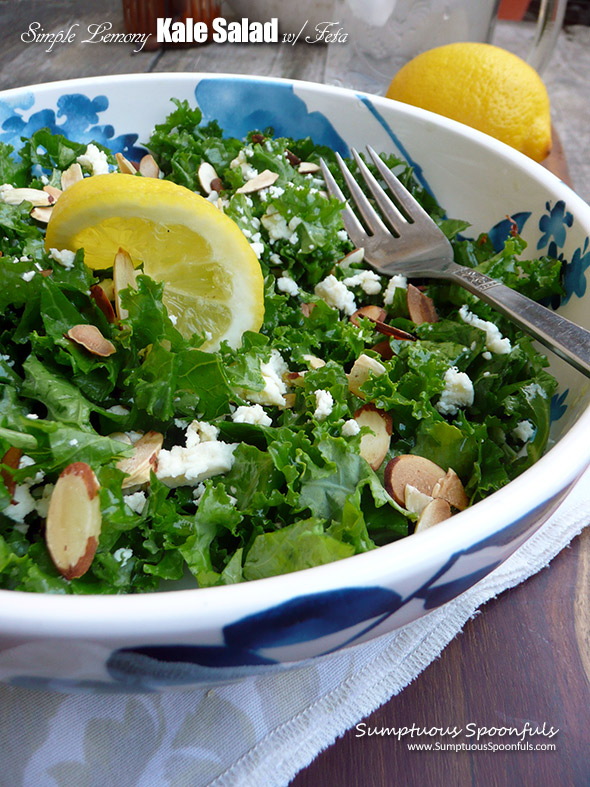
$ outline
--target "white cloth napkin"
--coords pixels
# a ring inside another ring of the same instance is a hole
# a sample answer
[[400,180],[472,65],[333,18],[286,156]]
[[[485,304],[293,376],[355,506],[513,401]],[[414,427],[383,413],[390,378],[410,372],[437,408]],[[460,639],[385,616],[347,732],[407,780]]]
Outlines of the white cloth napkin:
[[504,564],[461,596],[397,632],[319,660],[295,670],[266,677],[255,677],[215,690],[175,691],[159,695],[65,695],[0,685],[0,784],[12,787],[136,787],[252,787],[284,785],[339,736],[414,680],[440,653],[484,602],[542,569],[587,524],[590,493],[589,469],[553,517]]

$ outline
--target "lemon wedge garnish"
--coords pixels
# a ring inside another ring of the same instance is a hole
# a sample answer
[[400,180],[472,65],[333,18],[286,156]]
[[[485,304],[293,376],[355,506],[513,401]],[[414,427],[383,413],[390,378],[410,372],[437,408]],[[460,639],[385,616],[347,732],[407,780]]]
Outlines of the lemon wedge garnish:
[[154,279],[164,283],[164,301],[170,314],[177,319],[176,327],[188,339],[195,331],[210,337],[204,347],[214,349],[225,339],[235,348],[246,330],[259,331],[264,317],[264,296],[263,277],[258,259],[236,223],[205,199],[185,188],[165,180],[116,173],[89,177],[69,186],[57,200],[47,227],[45,247],[76,251],[83,247],[85,263],[94,270],[112,267],[115,255],[120,247],[128,252],[136,266],[143,264],[144,272]]

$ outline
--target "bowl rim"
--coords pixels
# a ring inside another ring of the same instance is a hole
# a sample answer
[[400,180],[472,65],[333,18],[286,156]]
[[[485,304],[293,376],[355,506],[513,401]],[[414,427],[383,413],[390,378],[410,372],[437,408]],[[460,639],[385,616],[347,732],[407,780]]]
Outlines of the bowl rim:
[[[462,535],[467,527],[471,533],[471,545],[504,528],[533,510],[527,500],[532,499],[542,485],[543,495],[535,507],[553,499],[574,482],[590,463],[590,447],[584,433],[590,429],[590,405],[561,438],[532,466],[500,490],[436,527],[359,555],[301,571],[232,585],[133,594],[73,595],[0,590],[0,628],[24,635],[58,638],[103,636],[133,638],[197,631],[210,620],[225,620],[229,608],[234,620],[299,596],[345,588],[377,585],[387,577],[393,562],[399,570],[397,576],[409,578],[429,554],[460,551],[465,545]],[[247,81],[265,84],[280,83],[315,93],[342,96],[343,100],[366,97],[378,108],[393,109],[397,112],[444,128],[491,152],[523,174],[532,177],[586,218],[587,229],[590,236],[590,207],[566,184],[542,166],[501,142],[465,125],[422,109],[361,91],[302,80],[244,74],[193,72],[161,72],[83,77],[11,88],[0,92],[0,102],[28,92],[39,96],[56,91],[128,83],[196,83],[202,79]],[[511,505],[510,517],[502,526],[495,525],[494,511],[502,512]],[[273,599],[272,604],[260,604],[260,598]],[[193,620],[195,608],[200,612]]]

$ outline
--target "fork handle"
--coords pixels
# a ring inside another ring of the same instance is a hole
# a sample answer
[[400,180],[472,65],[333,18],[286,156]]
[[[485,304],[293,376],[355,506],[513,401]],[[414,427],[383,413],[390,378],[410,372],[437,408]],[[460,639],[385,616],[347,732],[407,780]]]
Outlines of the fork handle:
[[445,271],[445,278],[465,288],[492,306],[548,348],[567,361],[585,375],[590,377],[590,332],[511,288],[475,270],[452,263]]

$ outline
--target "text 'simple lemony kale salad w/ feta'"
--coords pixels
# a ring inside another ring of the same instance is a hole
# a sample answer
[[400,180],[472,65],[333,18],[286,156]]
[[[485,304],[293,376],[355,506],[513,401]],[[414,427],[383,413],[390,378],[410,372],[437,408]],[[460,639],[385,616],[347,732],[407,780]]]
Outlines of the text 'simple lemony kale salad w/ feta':
[[[275,138],[271,129],[256,130],[245,140],[224,138],[218,124],[200,125],[200,111],[178,101],[175,109],[146,144],[151,154],[138,168],[94,145],[78,144],[42,129],[15,155],[9,146],[0,146],[0,458],[0,588],[61,593],[127,593],[184,585],[203,587],[256,579],[315,566],[371,550],[436,523],[500,488],[540,457],[548,438],[551,396],[556,384],[529,338],[475,297],[458,287],[378,276],[363,260],[343,229],[340,203],[326,194],[317,163],[322,155],[340,178],[332,152],[306,139]],[[448,220],[405,163],[386,158],[452,241],[458,263],[478,269],[537,300],[561,293],[559,260],[522,260],[525,243],[513,232],[497,254],[487,236],[465,241],[466,222]],[[118,181],[141,190],[149,176],[180,185],[212,214],[213,237],[198,243],[162,196],[160,227],[140,219],[117,217]],[[198,256],[227,248],[242,249],[222,266],[199,270]],[[248,304],[250,329],[219,343],[230,320],[240,326],[240,301]],[[161,259],[168,242],[189,245],[193,259]],[[67,198],[68,191],[88,182],[89,206]],[[45,244],[45,236],[58,237],[66,224],[71,246]],[[97,227],[84,227],[83,210],[96,211]],[[97,261],[110,244],[116,249],[102,269]],[[194,282],[210,299],[199,300]]]

